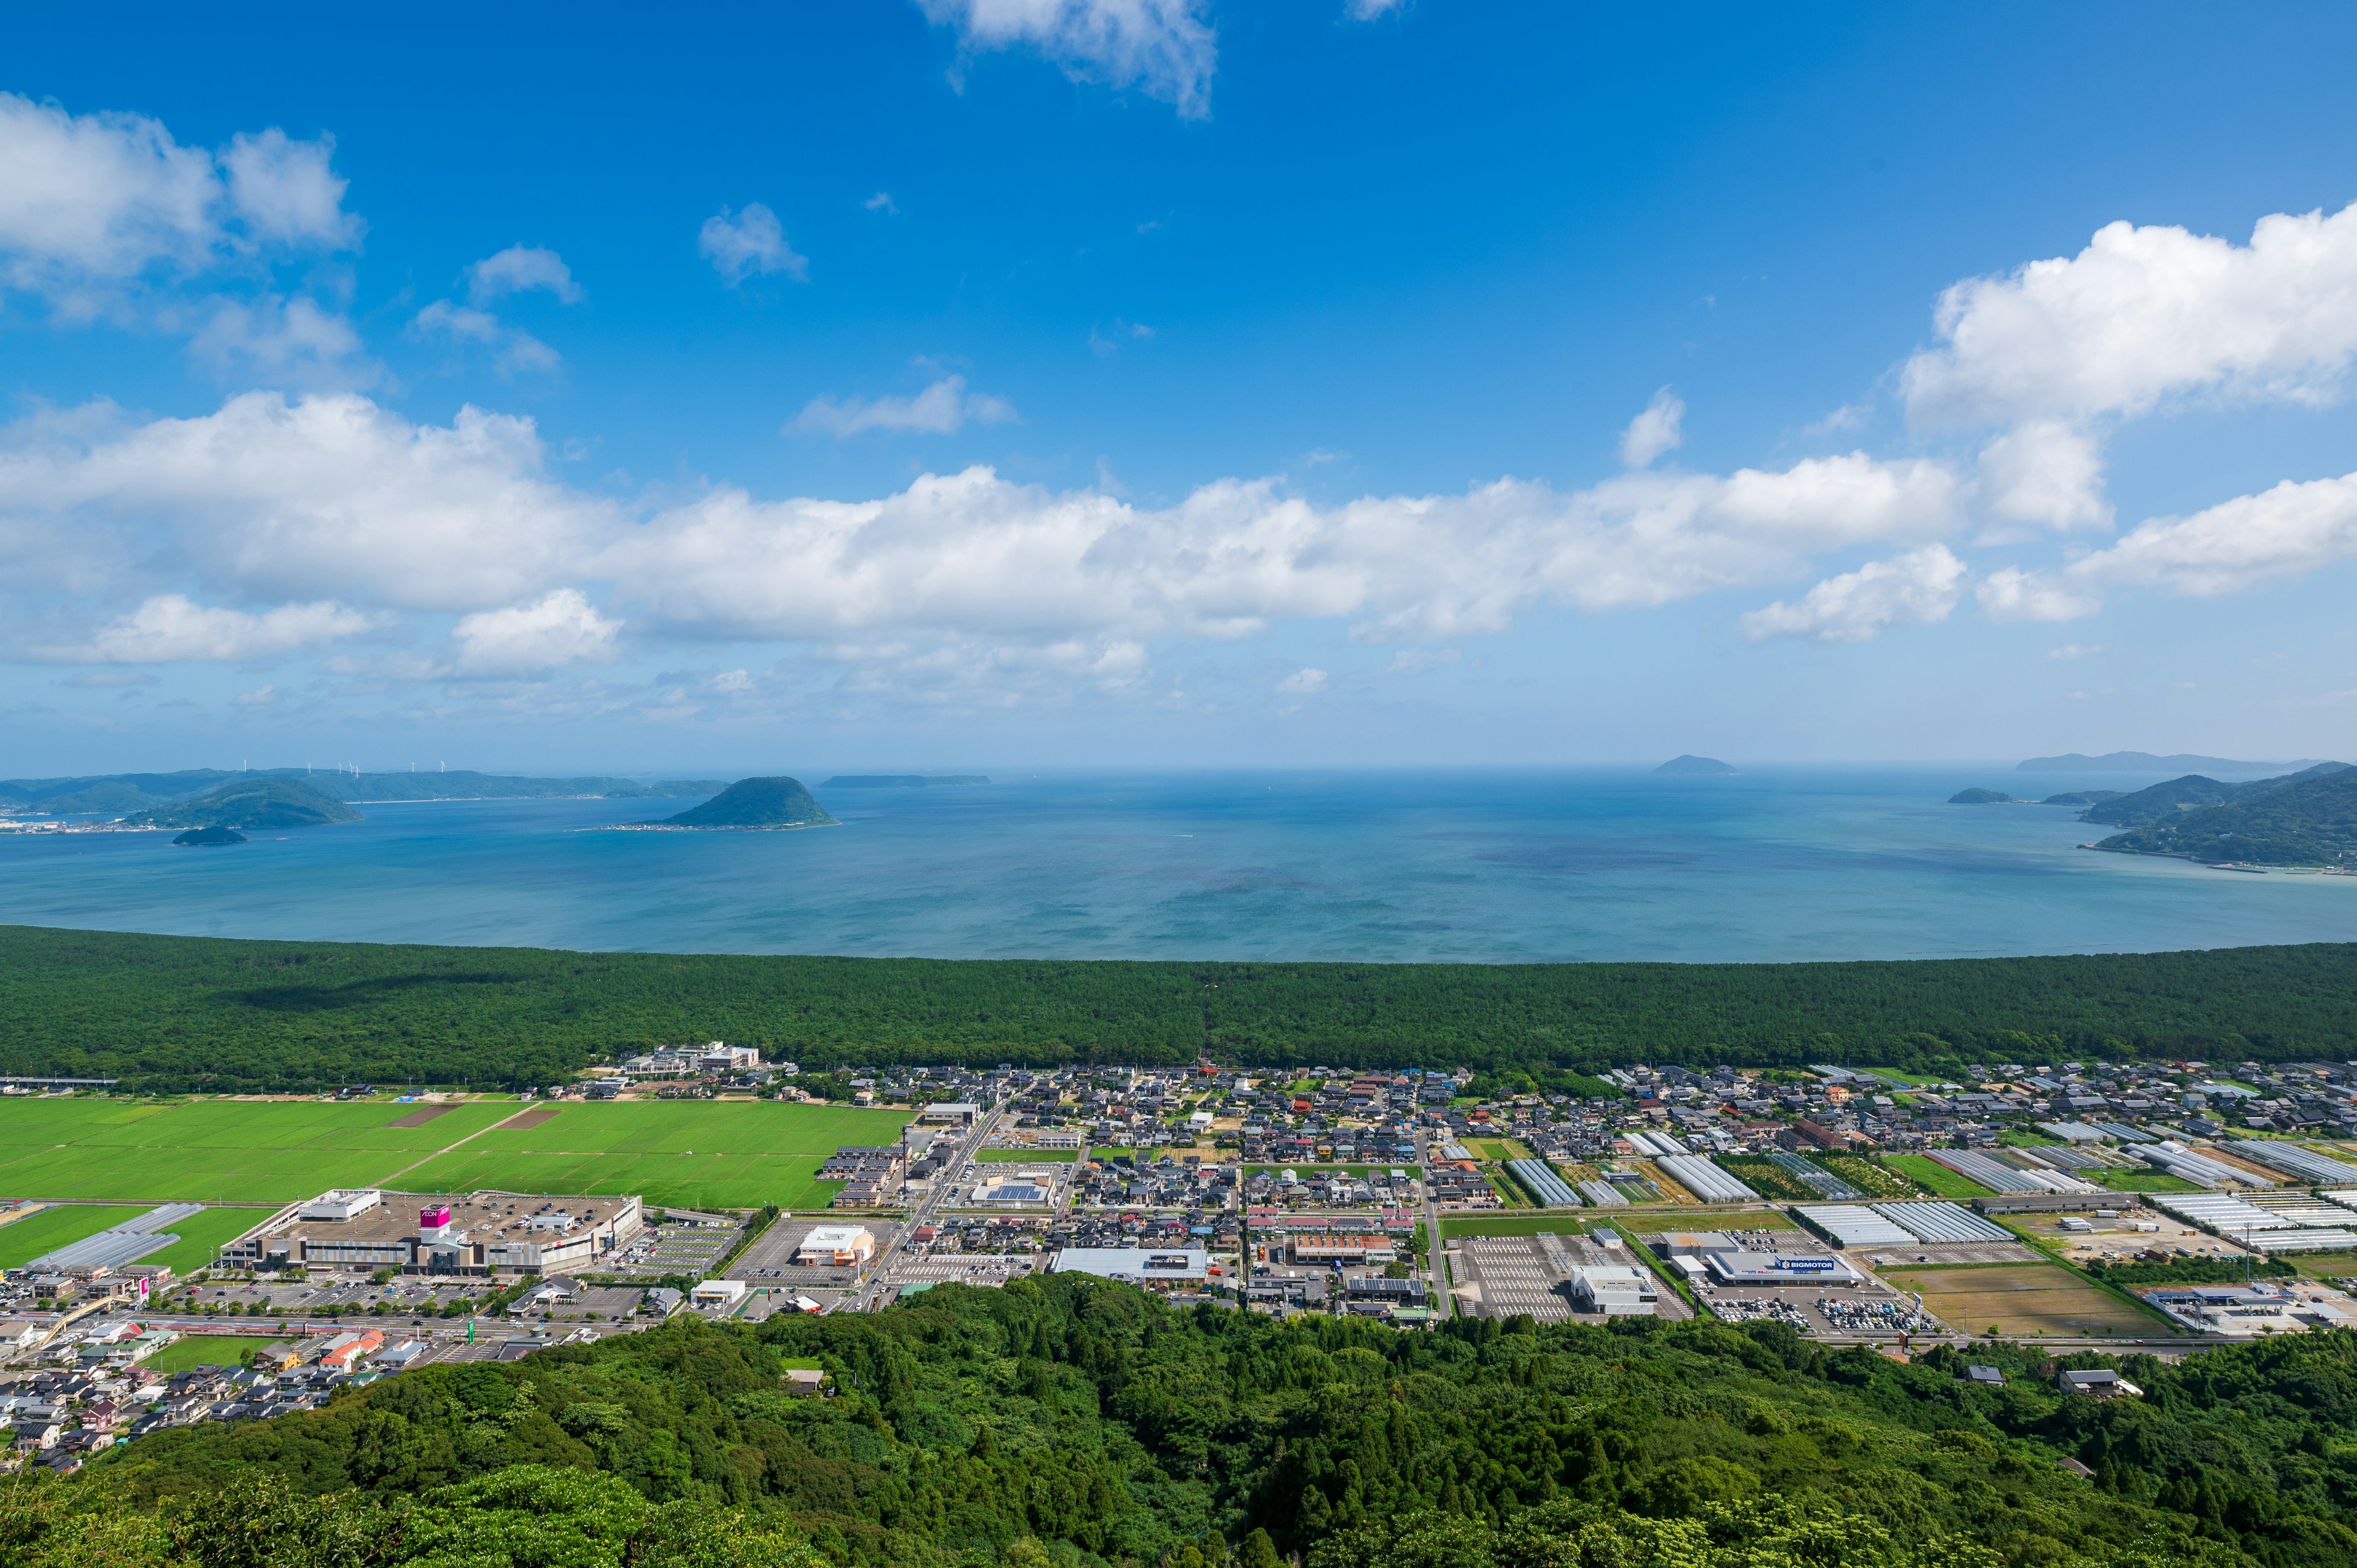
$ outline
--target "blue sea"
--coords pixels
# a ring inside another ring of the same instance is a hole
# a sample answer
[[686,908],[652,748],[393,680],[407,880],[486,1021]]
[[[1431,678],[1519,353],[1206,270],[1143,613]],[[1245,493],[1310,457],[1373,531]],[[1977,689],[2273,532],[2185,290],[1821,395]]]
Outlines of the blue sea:
[[2074,848],[2103,832],[2061,807],[1945,805],[1956,789],[1978,783],[2029,793],[2152,783],[2136,776],[2028,775],[1986,767],[1769,768],[1733,778],[1663,778],[1639,769],[998,774],[987,788],[818,791],[843,826],[794,832],[643,833],[590,831],[679,809],[689,802],[576,800],[371,804],[361,824],[255,834],[243,847],[178,849],[165,834],[0,835],[0,922],[184,934],[646,950],[982,957],[1441,961],[1771,961],[2144,950],[2357,939],[2357,878],[2239,874]]

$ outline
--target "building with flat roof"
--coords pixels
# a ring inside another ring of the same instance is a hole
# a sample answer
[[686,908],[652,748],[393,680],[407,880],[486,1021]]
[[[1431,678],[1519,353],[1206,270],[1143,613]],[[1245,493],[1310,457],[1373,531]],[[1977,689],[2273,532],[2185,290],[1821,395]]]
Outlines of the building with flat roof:
[[873,1259],[876,1249],[876,1238],[866,1227],[848,1224],[815,1226],[801,1241],[794,1257],[798,1264],[841,1267],[863,1264]]
[[1581,1312],[1618,1316],[1650,1316],[1655,1312],[1659,1300],[1658,1283],[1649,1270],[1628,1265],[1582,1265],[1570,1268],[1568,1274],[1574,1305]]
[[1064,1248],[1055,1253],[1049,1266],[1050,1273],[1080,1273],[1143,1285],[1167,1287],[1172,1283],[1200,1284],[1207,1278],[1211,1260],[1207,1251],[1185,1249]]
[[1862,1280],[1857,1271],[1844,1259],[1827,1254],[1730,1251],[1710,1252],[1705,1261],[1713,1281],[1721,1284],[1761,1284],[1768,1285],[1820,1284],[1855,1285]]
[[957,1126],[971,1126],[979,1117],[981,1112],[978,1105],[967,1102],[941,1102],[927,1105],[919,1115],[920,1122]]
[[467,1195],[370,1194],[375,1201],[354,1207],[351,1194],[329,1195],[339,1201],[293,1205],[220,1251],[225,1268],[363,1272],[390,1268],[407,1273],[476,1276],[564,1273],[589,1269],[636,1234],[643,1223],[639,1197],[556,1197],[481,1192]]

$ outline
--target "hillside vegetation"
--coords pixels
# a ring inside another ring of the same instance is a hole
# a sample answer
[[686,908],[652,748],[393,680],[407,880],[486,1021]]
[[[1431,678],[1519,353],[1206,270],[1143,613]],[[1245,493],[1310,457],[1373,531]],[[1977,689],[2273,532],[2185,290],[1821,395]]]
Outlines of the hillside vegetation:
[[2202,861],[2294,866],[2357,867],[2357,770],[2343,770],[2291,783],[2220,805],[2188,811],[2148,826],[2100,840],[2096,848],[2119,852],[2178,856]]
[[2131,829],[2179,822],[2190,811],[2249,801],[2352,772],[2348,764],[2325,761],[2296,773],[2242,782],[2223,782],[2200,775],[2190,775],[2101,800],[2083,813],[2080,820]]
[[2322,944],[2162,954],[1766,965],[1592,964],[1495,965],[882,960],[752,955],[683,955],[241,940],[0,927],[0,1072],[121,1079],[145,1090],[307,1088],[358,1080],[544,1084],[612,1050],[722,1038],[814,1065],[1104,1061],[1185,1063],[1206,1050],[1257,1065],[1553,1067],[1590,1072],[1625,1060],[1769,1066],[1832,1061],[1953,1073],[1965,1062],[2159,1055],[2275,1060],[2357,1058],[2357,944]]
[[717,781],[668,780],[647,783],[620,778],[595,777],[556,779],[493,775],[470,770],[373,773],[281,768],[234,772],[215,769],[0,780],[0,806],[38,814],[120,813],[166,806],[232,782],[259,778],[295,778],[329,798],[349,802],[526,798],[709,796],[724,787]]
[[133,814],[123,819],[127,824],[166,829],[244,828],[271,829],[336,824],[362,821],[361,812],[295,779],[269,777],[242,779],[175,805]]
[[[1905,1366],[1862,1348],[1828,1351],[1781,1326],[1624,1321],[1604,1327],[1458,1319],[1429,1335],[1320,1316],[1286,1324],[1212,1305],[1178,1312],[1127,1285],[1052,1275],[990,1292],[950,1283],[886,1313],[713,1326],[692,1320],[508,1362],[439,1366],[339,1393],[327,1409],[255,1424],[167,1429],[102,1456],[80,1478],[0,1489],[0,1560],[31,1568],[184,1561],[230,1568],[358,1568],[361,1563],[1022,1565],[1271,1568],[1295,1552],[1312,1568],[2019,1568],[2068,1563],[2343,1568],[2357,1562],[2357,1334],[2321,1332],[2164,1363],[2137,1355],[2117,1360],[2147,1397],[2104,1403],[2055,1391],[2052,1361],[2029,1347],[1975,1351],[2009,1374],[1999,1389],[1964,1384],[1953,1349]],[[790,1398],[779,1389],[785,1359],[814,1359],[833,1376],[836,1398]]]

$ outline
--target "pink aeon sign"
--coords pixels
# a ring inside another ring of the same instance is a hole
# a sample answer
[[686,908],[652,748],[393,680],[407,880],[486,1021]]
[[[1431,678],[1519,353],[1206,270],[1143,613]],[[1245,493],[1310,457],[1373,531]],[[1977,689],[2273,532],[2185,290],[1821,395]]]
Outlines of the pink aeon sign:
[[446,1203],[421,1209],[420,1223],[422,1228],[430,1229],[447,1227],[451,1220],[451,1208]]

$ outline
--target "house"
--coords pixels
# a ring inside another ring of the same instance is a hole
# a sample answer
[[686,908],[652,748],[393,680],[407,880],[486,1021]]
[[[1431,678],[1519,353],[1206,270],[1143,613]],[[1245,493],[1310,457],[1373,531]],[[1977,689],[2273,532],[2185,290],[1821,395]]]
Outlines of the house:
[[1982,1365],[1966,1365],[1962,1380],[1977,1385],[1991,1386],[2001,1386],[2005,1380],[2002,1371],[1996,1367]]
[[685,1299],[682,1293],[670,1287],[656,1286],[647,1290],[640,1309],[658,1317],[667,1317],[676,1313],[683,1304]]
[[63,1429],[61,1423],[54,1418],[39,1418],[21,1421],[12,1424],[11,1429],[16,1447],[48,1450],[55,1446]]
[[264,1346],[254,1353],[252,1364],[257,1369],[273,1373],[285,1370],[298,1364],[302,1357],[302,1348],[297,1343],[290,1341],[277,1341]]
[[46,1324],[28,1318],[0,1319],[0,1354],[25,1348],[37,1342],[47,1329]]
[[2062,1370],[2058,1377],[2058,1386],[2063,1392],[2083,1394],[2096,1399],[2109,1399],[2125,1396],[2140,1398],[2143,1390],[2122,1378],[2116,1371],[2102,1369],[2083,1370]]
[[787,1391],[800,1395],[823,1393],[823,1387],[826,1375],[823,1369],[814,1368],[790,1368],[783,1373]]

